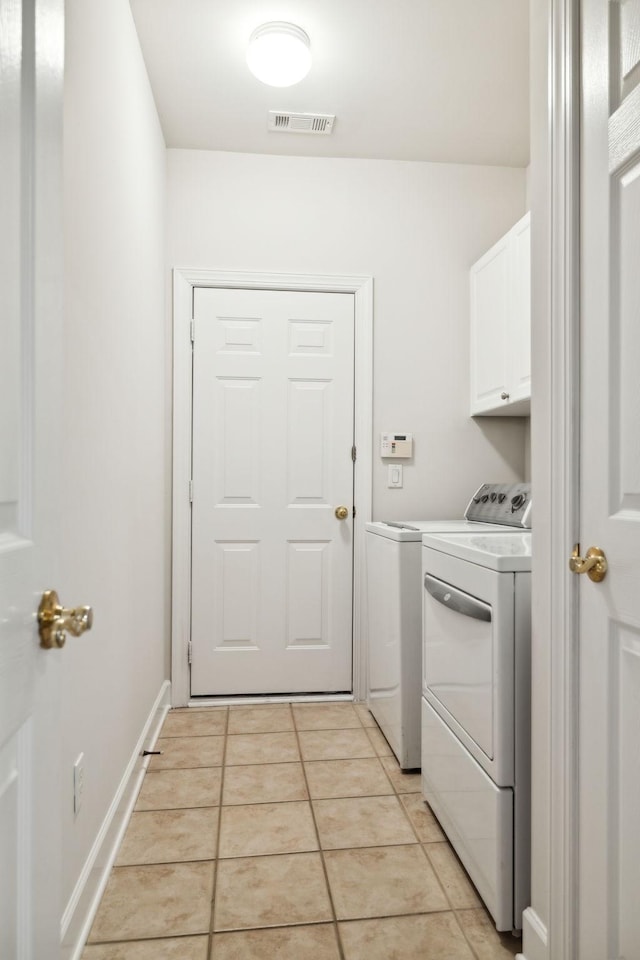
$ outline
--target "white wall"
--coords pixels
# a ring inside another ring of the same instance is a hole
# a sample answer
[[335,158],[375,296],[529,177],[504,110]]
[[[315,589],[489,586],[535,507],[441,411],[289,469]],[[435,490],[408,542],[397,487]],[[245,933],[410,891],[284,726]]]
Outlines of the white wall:
[[461,515],[472,487],[484,481],[522,479],[524,468],[524,427],[521,419],[469,419],[468,268],[525,211],[525,170],[408,162],[266,156],[169,149],[168,154],[168,266],[340,274],[372,274],[375,282],[374,352],[374,436],[383,430],[413,432],[415,439],[415,461],[405,467],[403,490],[386,489],[386,465],[374,454],[374,516],[394,518],[429,515],[435,518]]
[[[64,449],[52,468],[62,473],[66,536],[61,544],[55,585],[64,604],[92,603],[96,617],[92,632],[68,641],[64,651],[63,731],[61,751],[63,794],[63,870],[62,909],[66,906],[166,674],[168,635],[165,597],[168,589],[165,355],[164,243],[165,148],[127,0],[67,0],[65,107],[65,288]],[[72,764],[81,751],[85,756],[85,784],[82,810],[73,818]]]

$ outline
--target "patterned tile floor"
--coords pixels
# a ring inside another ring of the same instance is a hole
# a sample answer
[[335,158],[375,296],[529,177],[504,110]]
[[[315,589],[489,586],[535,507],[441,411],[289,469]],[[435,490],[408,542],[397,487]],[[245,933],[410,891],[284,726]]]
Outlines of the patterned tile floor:
[[367,708],[344,703],[245,706],[170,711],[156,747],[162,754],[152,758],[131,820],[83,953],[84,960],[403,960],[506,960],[519,952],[520,940],[497,934],[474,889],[421,795],[419,774],[403,774]]

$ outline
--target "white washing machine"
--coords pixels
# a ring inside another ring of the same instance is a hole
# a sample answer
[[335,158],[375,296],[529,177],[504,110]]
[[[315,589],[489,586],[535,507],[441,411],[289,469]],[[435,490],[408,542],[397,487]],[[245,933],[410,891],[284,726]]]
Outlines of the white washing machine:
[[368,705],[403,769],[415,769],[421,766],[420,732],[421,664],[421,583],[420,579],[422,538],[424,533],[454,532],[513,533],[531,526],[531,493],[529,483],[512,484],[483,484],[472,496],[462,520],[379,521],[367,523],[367,625],[368,647]]
[[459,856],[500,930],[520,930],[523,910],[529,903],[530,852],[530,741],[531,533],[520,532],[517,536],[448,533],[424,536],[422,551],[423,591],[422,744],[421,755],[423,794]]

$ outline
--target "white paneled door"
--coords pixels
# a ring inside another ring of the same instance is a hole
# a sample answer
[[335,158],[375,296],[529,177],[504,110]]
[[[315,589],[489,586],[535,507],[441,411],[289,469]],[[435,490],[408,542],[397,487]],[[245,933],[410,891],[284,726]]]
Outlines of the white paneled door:
[[192,695],[213,695],[339,692],[352,690],[353,471],[354,413],[354,295],[335,293],[196,288],[194,295],[192,485]]
[[64,24],[62,0],[2,0],[0,7],[0,413],[0,956],[5,960],[56,960],[60,950],[60,825],[58,738],[59,677],[64,651],[40,649],[35,613],[43,590],[54,587],[54,555],[61,531],[56,487],[60,456],[60,393],[62,370],[62,219],[61,212],[62,82]]
[[580,688],[578,947],[579,960],[638,960],[640,952],[640,332],[640,0],[582,0],[583,103],[582,162],[581,420],[581,554],[593,545],[604,550],[610,566],[604,580],[597,584],[580,575]]

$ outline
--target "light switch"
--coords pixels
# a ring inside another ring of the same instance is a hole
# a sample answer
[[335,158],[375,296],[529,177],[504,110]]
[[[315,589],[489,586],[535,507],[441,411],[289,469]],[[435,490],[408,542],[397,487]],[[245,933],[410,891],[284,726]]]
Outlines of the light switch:
[[403,466],[400,464],[388,464],[388,488],[401,488],[403,485]]

